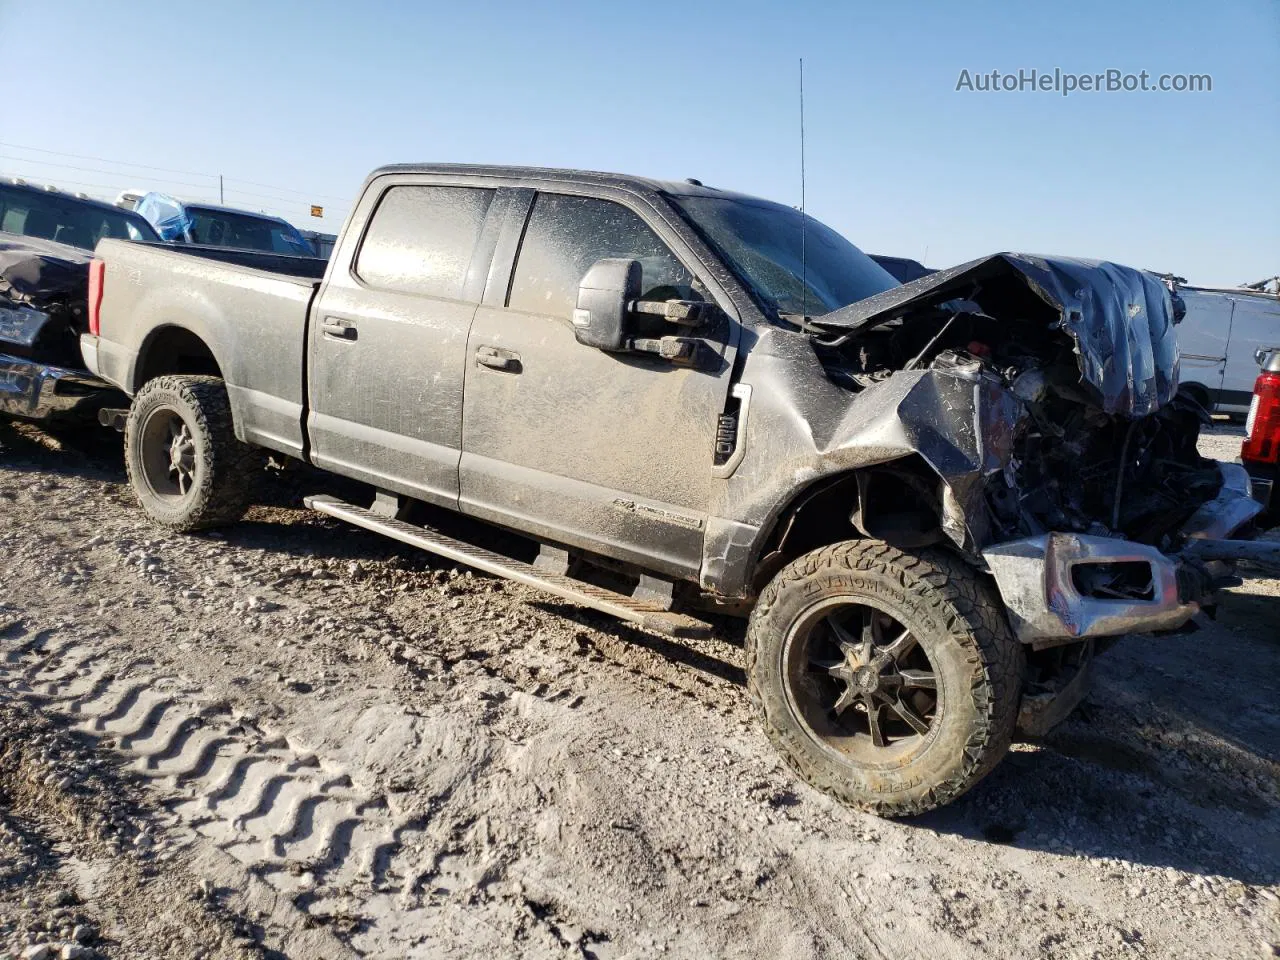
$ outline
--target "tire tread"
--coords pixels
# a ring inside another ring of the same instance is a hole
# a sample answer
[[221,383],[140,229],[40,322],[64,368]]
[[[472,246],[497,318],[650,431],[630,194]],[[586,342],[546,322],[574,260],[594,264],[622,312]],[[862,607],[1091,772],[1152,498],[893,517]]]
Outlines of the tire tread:
[[[886,817],[913,816],[952,802],[990,772],[1006,754],[1016,723],[1024,656],[1022,647],[1013,636],[994,590],[963,560],[939,549],[910,554],[877,540],[842,541],[804,554],[779,572],[763,590],[750,621],[744,648],[749,696],[764,717],[766,733],[792,769],[813,786],[858,809]],[[842,568],[891,576],[918,601],[933,608],[954,639],[976,648],[982,668],[974,674],[974,702],[985,705],[963,748],[964,760],[955,776],[930,786],[924,794],[909,798],[871,799],[837,777],[801,761],[791,749],[785,731],[779,731],[766,713],[757,670],[763,647],[771,644],[769,613],[784,591],[800,589],[805,582],[827,570]]]

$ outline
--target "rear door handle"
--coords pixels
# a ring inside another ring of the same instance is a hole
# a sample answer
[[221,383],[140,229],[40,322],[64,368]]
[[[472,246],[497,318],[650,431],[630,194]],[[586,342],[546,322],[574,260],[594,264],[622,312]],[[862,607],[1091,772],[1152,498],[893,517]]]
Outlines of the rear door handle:
[[478,365],[501,371],[519,373],[521,369],[521,362],[519,354],[512,351],[490,346],[480,346],[476,352],[476,361]]
[[326,318],[322,324],[322,332],[327,338],[352,341],[356,340],[358,335],[355,324],[333,318]]

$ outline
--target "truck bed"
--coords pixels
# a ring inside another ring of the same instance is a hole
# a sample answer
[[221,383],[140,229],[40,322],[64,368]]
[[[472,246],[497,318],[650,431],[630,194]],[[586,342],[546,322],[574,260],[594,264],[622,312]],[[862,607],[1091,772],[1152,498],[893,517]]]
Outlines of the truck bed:
[[87,367],[132,394],[150,377],[149,364],[162,354],[171,365],[175,356],[186,373],[217,373],[225,379],[240,439],[295,456],[302,455],[303,368],[308,309],[325,267],[324,260],[214,247],[132,243],[105,239],[94,254],[105,263],[100,336],[85,336],[81,345]]

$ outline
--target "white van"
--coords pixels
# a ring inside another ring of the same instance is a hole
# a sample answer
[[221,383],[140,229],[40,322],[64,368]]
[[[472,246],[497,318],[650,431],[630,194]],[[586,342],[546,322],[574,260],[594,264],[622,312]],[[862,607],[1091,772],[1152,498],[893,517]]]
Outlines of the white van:
[[1219,289],[1178,285],[1176,289],[1186,304],[1186,316],[1176,328],[1181,356],[1180,381],[1210,412],[1223,413],[1242,420],[1248,413],[1258,372],[1257,352],[1280,348],[1280,296],[1246,289]]

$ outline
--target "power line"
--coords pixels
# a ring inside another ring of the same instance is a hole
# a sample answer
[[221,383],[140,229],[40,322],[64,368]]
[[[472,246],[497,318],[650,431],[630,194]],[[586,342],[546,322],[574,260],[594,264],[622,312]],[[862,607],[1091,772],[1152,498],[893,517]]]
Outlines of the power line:
[[50,150],[6,142],[0,142],[0,146],[33,152],[112,164],[118,166],[132,166],[148,170],[212,177],[217,175],[194,171],[182,170],[114,160],[98,157]]
[[[264,194],[242,189],[236,186],[236,181],[227,178],[225,188],[229,191],[235,191],[243,195],[250,196],[282,202],[309,205],[311,199],[338,199],[319,194],[302,194],[298,197],[287,197],[278,195]],[[347,198],[342,198],[343,203]]]
[[[76,186],[93,188],[118,193],[119,189],[118,184],[105,184],[94,182],[85,182],[60,176],[56,178],[58,184],[72,184]],[[37,177],[29,173],[12,173],[3,175],[6,179],[10,177],[23,180],[29,183],[36,181],[43,181],[44,177]]]
[[307,197],[314,197],[335,200],[345,200],[350,198],[334,195],[329,195],[311,191],[280,187],[268,184],[264,184],[233,177],[226,177],[228,183],[242,183],[274,190],[278,190]]
[[[0,158],[18,162],[39,164],[93,173],[100,173],[115,176],[125,176],[114,171],[91,167],[86,167],[43,160],[33,160],[29,158],[0,154]],[[156,179],[169,183],[199,188],[206,188],[210,184],[176,180],[165,177]]]
[[[8,142],[0,141],[0,147],[108,164],[119,167],[134,167],[138,169],[204,177],[211,181],[220,175],[208,173],[155,166],[67,152],[55,151]],[[340,201],[350,200],[345,197],[227,177],[227,183],[238,182],[304,197]],[[25,157],[7,157],[22,162],[43,164],[117,176],[136,176],[132,173],[84,167]],[[176,183],[186,186],[207,187],[207,184],[194,184],[169,178],[161,178],[171,183]],[[270,199],[285,199],[273,195]],[[240,192],[255,195],[248,191]]]

